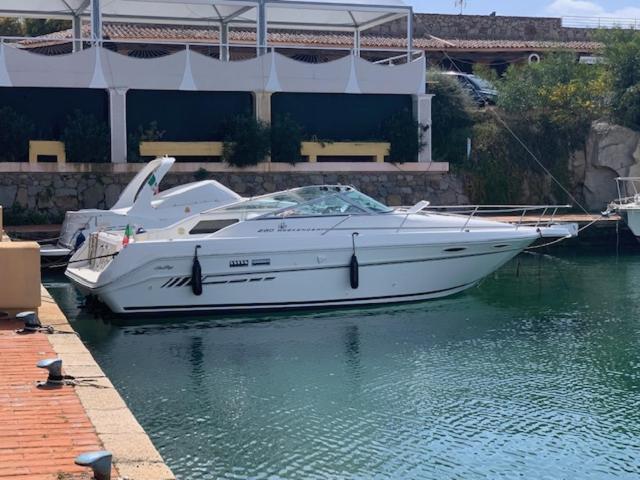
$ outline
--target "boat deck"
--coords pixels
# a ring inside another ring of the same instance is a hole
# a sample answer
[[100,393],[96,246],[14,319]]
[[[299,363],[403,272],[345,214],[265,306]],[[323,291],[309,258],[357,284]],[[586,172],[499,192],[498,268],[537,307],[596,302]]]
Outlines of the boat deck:
[[[558,214],[553,217],[553,221],[560,223],[577,223],[580,229],[584,228],[576,237],[554,244],[552,248],[561,247],[610,247],[615,248],[622,246],[636,247],[638,242],[619,215],[612,215],[605,217],[598,214]],[[482,217],[504,222],[523,222],[534,224],[539,221],[543,223],[551,220],[551,215],[546,215],[542,217],[534,215],[525,217],[504,215],[500,216]]]
[[[593,246],[601,246],[621,244],[637,244],[635,238],[619,215],[612,215],[605,217],[598,214],[558,214],[553,217],[554,222],[566,222],[577,223],[581,228],[591,223],[589,227],[582,231],[578,237],[568,242],[561,242],[557,245],[574,246],[578,245]],[[7,233],[15,240],[38,240],[56,238],[59,234],[62,225],[27,225],[23,226],[5,226]],[[543,223],[551,220],[551,216],[530,215],[522,217],[518,215],[492,215],[481,217],[491,220],[514,223],[522,221],[534,224],[539,221]]]

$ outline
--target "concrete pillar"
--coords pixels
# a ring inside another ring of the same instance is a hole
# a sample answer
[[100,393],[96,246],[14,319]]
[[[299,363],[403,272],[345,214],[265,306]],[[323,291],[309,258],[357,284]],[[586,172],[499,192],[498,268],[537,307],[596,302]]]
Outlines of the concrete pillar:
[[265,54],[267,51],[267,29],[266,6],[266,0],[259,0],[257,10],[257,38],[257,55],[259,56]]
[[256,119],[264,122],[271,125],[271,100],[272,92],[260,91],[253,92],[254,106],[254,110]]
[[127,163],[127,137],[126,114],[126,98],[127,88],[109,88],[110,122],[111,158],[111,163]]
[[229,25],[225,22],[221,22],[220,27],[220,43],[219,47],[220,53],[220,60],[225,62],[229,61]]
[[[260,91],[255,91],[252,93],[254,102],[254,110],[255,118],[260,121],[264,122],[270,125],[271,123],[271,100],[272,92]],[[271,162],[271,157],[267,156],[265,160],[267,163]]]
[[358,29],[354,30],[354,54],[357,58],[358,57],[360,56],[361,42],[361,38],[360,31],[361,30]]
[[75,40],[73,42],[73,52],[77,52],[83,50],[82,40],[78,40],[82,38],[82,21],[80,15],[74,15],[72,19],[72,24],[73,36]]
[[422,150],[419,154],[418,161],[421,162],[432,162],[432,133],[431,128],[432,124],[431,113],[431,102],[434,95],[430,94],[421,94],[417,95],[413,95],[413,111],[414,119],[419,123],[422,136],[422,140],[425,144]]

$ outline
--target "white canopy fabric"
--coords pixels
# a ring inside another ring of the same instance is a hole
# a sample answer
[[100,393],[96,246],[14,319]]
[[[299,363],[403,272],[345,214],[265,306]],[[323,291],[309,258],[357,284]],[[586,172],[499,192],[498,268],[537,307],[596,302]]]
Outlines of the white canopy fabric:
[[[359,31],[402,17],[410,18],[413,9],[400,0],[210,0],[93,0],[99,3],[102,21],[122,22],[184,24],[213,24],[224,23],[238,26],[257,25],[260,8],[265,7],[267,27],[282,29],[313,29]],[[64,19],[91,18],[92,0],[1,0],[0,5],[0,16],[13,16]]]

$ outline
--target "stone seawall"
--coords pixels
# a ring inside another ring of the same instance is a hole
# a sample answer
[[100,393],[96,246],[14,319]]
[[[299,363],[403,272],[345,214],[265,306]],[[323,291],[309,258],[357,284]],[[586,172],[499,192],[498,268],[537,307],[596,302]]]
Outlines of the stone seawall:
[[[428,200],[434,204],[463,204],[469,202],[461,180],[452,174],[439,174],[420,172],[383,172],[313,173],[245,173],[209,172],[205,178],[215,179],[243,196],[252,196],[305,185],[330,184],[350,184],[367,194],[392,206],[416,204],[420,200]],[[134,176],[134,173],[78,173],[74,172],[46,173],[28,173],[11,172],[0,174],[0,203],[7,211],[16,203],[22,208],[46,214],[51,218],[61,217],[67,210],[76,210],[82,208],[110,208],[116,201],[121,192]],[[168,173],[161,185],[162,189],[203,179],[197,172]]]
[[[414,37],[420,38],[432,35],[446,39],[523,40],[585,41],[593,40],[596,29],[582,28],[569,28],[563,27],[561,18],[499,16],[481,15],[460,15],[430,14],[416,13],[413,20],[414,28]],[[371,34],[386,35],[403,37],[406,33],[406,19],[400,19],[371,29],[366,33]]]

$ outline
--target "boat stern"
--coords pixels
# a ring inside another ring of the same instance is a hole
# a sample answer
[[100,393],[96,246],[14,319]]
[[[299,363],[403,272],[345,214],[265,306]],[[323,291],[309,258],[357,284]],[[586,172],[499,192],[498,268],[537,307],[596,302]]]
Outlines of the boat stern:
[[123,247],[122,239],[122,235],[109,232],[96,232],[91,234],[87,240],[73,255],[69,261],[65,274],[84,294],[95,294],[108,279],[108,268],[111,264],[113,260],[121,251]]

